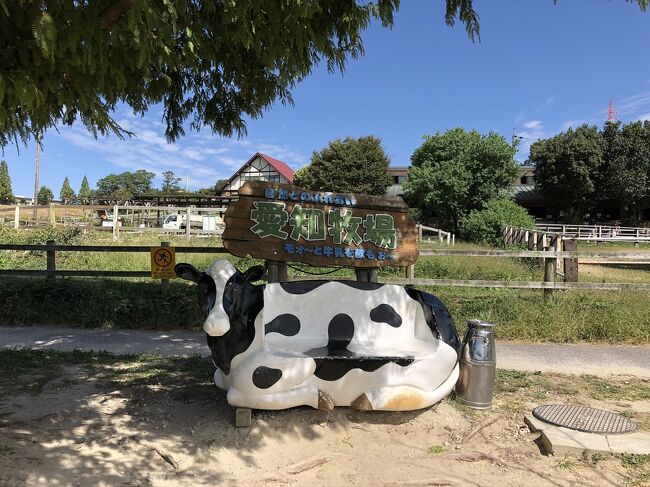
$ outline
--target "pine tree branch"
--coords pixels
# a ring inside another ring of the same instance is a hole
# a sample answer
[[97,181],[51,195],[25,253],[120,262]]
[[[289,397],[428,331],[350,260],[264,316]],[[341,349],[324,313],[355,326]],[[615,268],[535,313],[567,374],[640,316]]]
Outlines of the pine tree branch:
[[135,1],[133,0],[116,0],[102,13],[100,20],[100,25],[103,30],[110,30],[122,17]]

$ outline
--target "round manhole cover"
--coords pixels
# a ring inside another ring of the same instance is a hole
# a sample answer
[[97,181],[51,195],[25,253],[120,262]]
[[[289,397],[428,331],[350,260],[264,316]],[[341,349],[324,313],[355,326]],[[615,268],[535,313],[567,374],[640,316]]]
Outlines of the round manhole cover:
[[637,425],[631,420],[621,415],[589,407],[569,405],[543,405],[536,407],[533,411],[533,415],[540,420],[559,426],[585,432],[614,434],[627,433],[634,431]]

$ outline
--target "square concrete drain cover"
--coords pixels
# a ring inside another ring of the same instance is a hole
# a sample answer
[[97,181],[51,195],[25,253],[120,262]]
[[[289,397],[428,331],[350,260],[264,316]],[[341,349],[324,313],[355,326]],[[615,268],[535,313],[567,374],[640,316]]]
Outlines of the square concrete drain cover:
[[544,405],[536,407],[533,411],[533,415],[540,420],[555,425],[579,431],[594,433],[611,434],[620,434],[632,432],[636,429],[636,424],[630,419],[621,415],[593,408],[573,405]]

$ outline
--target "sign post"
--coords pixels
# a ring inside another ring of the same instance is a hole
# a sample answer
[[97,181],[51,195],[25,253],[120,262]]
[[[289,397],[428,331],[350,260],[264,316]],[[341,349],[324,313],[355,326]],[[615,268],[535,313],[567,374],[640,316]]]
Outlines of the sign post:
[[383,266],[406,266],[414,263],[418,257],[417,234],[415,223],[408,215],[408,208],[400,197],[309,191],[291,185],[261,182],[247,182],[239,190],[239,199],[229,205],[225,216],[226,226],[222,239],[225,247],[231,254],[242,257],[247,255],[276,262],[302,262],[317,266],[345,266],[359,268],[377,268]]
[[174,270],[175,262],[175,250],[173,247],[169,247],[167,242],[163,242],[161,247],[152,247],[150,252],[151,258],[151,277],[154,279],[163,279],[163,288],[165,280],[175,279],[176,275]]

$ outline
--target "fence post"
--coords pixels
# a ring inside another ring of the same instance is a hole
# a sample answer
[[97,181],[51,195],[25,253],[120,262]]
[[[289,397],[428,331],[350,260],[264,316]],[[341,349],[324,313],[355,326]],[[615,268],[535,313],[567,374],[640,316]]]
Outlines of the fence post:
[[423,237],[423,229],[421,224],[417,224],[418,234],[418,241],[421,242]]
[[[545,258],[544,273],[544,282],[555,282],[555,277],[557,261],[555,257]],[[544,298],[551,297],[553,293],[553,289],[544,289]],[[546,251],[550,251],[552,247],[545,247],[544,250]]]
[[113,229],[113,240],[115,241],[119,239],[118,226],[118,205],[114,205],[113,210],[113,226],[112,231]]
[[364,268],[355,268],[355,270],[356,280],[360,282],[369,282],[369,274],[368,269]]
[[452,247],[455,246],[455,234],[452,234]]
[[[162,293],[166,293],[169,289],[170,284],[169,283],[169,279],[161,279],[161,291]],[[168,247],[170,246],[170,242],[161,242],[161,247]]]
[[447,233],[447,239],[446,237],[447,242],[447,246],[449,246],[451,242],[451,233]]
[[414,278],[414,264],[413,264],[406,266],[406,278],[410,279]]
[[266,278],[268,283],[275,283],[279,282],[278,270],[278,266],[276,262],[267,261],[265,262],[266,272]]
[[19,228],[20,218],[20,206],[17,205],[15,209],[14,226],[15,230]]
[[191,233],[191,208],[189,205],[186,209],[186,236],[189,240]]
[[[579,267],[578,258],[563,258],[564,266],[564,282],[578,282],[578,277]],[[573,239],[563,240],[563,251],[578,251],[578,244],[577,240]]]
[[368,271],[368,282],[374,282],[374,283],[378,282],[378,268],[374,267],[376,268],[369,268]]
[[[46,250],[47,271],[56,271],[55,251],[53,250]],[[55,281],[55,275],[48,274],[46,279],[50,282]],[[55,245],[55,240],[49,240],[46,242],[47,246],[51,246]]]
[[273,261],[265,260],[265,266],[267,273],[266,277],[268,283],[287,282],[288,280],[287,266],[286,262],[281,262]]

